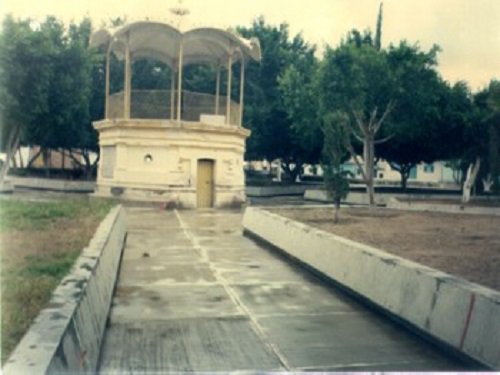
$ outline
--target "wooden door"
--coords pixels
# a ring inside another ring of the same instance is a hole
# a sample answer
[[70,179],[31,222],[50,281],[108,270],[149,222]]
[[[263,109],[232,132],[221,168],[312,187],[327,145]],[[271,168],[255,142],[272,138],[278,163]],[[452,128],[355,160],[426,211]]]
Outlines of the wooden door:
[[214,197],[214,160],[198,159],[197,174],[197,207],[202,208],[213,207]]

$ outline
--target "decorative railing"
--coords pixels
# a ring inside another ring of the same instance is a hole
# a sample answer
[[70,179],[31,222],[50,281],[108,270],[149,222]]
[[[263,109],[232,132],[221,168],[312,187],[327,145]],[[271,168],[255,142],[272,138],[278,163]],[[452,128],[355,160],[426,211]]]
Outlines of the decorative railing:
[[[130,117],[137,119],[176,119],[177,113],[177,91],[174,96],[173,117],[171,113],[171,90],[132,90],[131,97],[131,106]],[[216,111],[216,99],[215,95],[194,92],[183,90],[181,98],[181,120],[188,121],[200,121],[201,114],[208,114],[213,115]],[[124,118],[124,95],[122,91],[109,96],[109,118]],[[239,105],[231,100],[229,122],[232,125],[239,125]],[[219,115],[225,116],[226,112],[226,96],[219,96]]]

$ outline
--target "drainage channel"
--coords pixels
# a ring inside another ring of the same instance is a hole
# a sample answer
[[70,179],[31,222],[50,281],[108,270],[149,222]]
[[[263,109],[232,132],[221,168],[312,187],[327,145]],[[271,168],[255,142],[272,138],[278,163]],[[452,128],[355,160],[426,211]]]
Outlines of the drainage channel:
[[128,208],[128,237],[101,355],[100,368],[101,373],[219,371],[261,370],[266,371],[362,371],[425,371],[462,370],[466,367],[387,319],[371,311],[300,268],[242,235],[241,230],[241,213],[233,211],[157,211],[149,209]]

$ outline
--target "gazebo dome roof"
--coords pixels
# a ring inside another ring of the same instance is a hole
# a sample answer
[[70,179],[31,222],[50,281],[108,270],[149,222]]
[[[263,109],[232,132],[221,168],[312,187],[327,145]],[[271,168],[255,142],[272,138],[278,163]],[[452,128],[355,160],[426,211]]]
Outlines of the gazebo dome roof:
[[259,61],[261,57],[260,43],[257,38],[245,39],[234,32],[210,27],[196,28],[183,32],[166,23],[153,21],[138,21],[123,26],[114,30],[101,29],[92,34],[90,42],[90,47],[106,46],[120,60],[124,59],[127,40],[130,48],[131,59],[152,58],[163,62],[170,66],[176,65],[179,57],[181,42],[183,51],[183,66],[195,63],[220,63],[227,60],[229,54],[233,55],[233,62],[242,59],[246,60],[253,59]]

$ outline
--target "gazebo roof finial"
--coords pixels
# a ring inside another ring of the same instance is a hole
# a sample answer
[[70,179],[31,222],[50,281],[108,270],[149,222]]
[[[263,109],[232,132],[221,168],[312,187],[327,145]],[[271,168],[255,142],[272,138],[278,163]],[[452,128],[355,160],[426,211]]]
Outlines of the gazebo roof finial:
[[176,16],[178,24],[177,23],[177,27],[180,31],[182,22],[183,17],[188,15],[191,13],[190,12],[188,8],[183,6],[183,0],[178,0],[178,2],[177,6],[170,8],[170,12],[175,16]]

